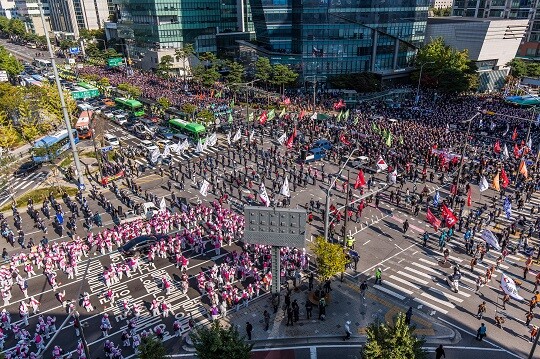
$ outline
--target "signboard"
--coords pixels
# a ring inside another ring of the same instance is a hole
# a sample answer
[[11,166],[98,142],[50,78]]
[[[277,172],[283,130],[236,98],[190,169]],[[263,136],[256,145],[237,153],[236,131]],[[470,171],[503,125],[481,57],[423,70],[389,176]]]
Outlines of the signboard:
[[102,147],[101,150],[104,154],[105,153],[112,150],[114,148],[111,146],[105,146],[107,147]]
[[70,65],[75,64],[75,59],[74,58],[70,58],[69,57],[68,62]]
[[296,247],[301,248],[305,247],[306,225],[306,211],[299,209],[274,208],[270,207],[246,206],[244,211],[245,219],[245,229],[243,241],[249,244],[258,244],[283,247]]
[[116,67],[121,65],[124,64],[124,59],[121,57],[117,57],[115,58],[111,58],[107,60],[107,63],[109,67]]
[[73,99],[77,100],[78,99],[84,99],[96,97],[100,95],[100,91],[96,88],[94,89],[88,89],[76,91],[72,91],[71,94],[73,98]]
[[71,47],[69,50],[70,54],[75,55],[76,55],[80,53],[80,48],[78,47]]
[[5,82],[9,81],[7,71],[0,71],[0,82]]

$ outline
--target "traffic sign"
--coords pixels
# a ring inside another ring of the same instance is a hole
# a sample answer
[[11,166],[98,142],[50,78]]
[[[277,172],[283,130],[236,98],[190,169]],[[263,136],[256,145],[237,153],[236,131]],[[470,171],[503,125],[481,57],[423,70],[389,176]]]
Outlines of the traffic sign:
[[107,61],[109,67],[116,67],[122,65],[124,62],[124,58],[120,57],[114,57],[116,58],[112,58],[108,59],[108,63]]
[[86,188],[84,183],[79,183],[78,188],[79,186],[79,190],[84,191],[85,189]]
[[0,71],[0,82],[5,82],[9,81],[9,80],[8,76],[7,71]]
[[80,53],[80,48],[78,47],[71,47],[69,50],[70,54],[75,55],[76,55]]
[[112,150],[114,148],[111,146],[105,146],[107,147],[102,147],[101,150],[104,154],[105,153]]

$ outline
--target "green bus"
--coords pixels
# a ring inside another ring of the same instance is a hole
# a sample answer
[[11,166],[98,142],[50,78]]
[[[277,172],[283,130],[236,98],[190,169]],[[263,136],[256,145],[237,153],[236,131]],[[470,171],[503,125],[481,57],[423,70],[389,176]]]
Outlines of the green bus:
[[197,142],[200,140],[204,142],[206,134],[206,128],[201,124],[192,122],[188,122],[180,119],[170,119],[169,122],[169,127],[173,132],[182,134],[189,137],[193,142]]
[[117,107],[122,108],[128,110],[134,115],[138,117],[146,115],[145,114],[144,107],[142,103],[136,100],[124,98],[120,97],[121,98],[115,98],[114,100]]

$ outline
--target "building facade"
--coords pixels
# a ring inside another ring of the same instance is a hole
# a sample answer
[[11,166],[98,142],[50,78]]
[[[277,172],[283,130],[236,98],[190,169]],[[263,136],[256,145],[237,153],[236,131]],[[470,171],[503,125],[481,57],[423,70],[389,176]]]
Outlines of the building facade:
[[47,0],[41,1],[42,7],[43,12],[45,17],[45,28],[43,25],[40,14],[38,2],[37,0],[15,0],[15,18],[22,20],[25,24],[27,31],[35,33],[41,36],[45,34],[45,31],[50,31],[50,27],[49,16],[50,13],[49,8],[49,4]]
[[9,19],[16,17],[16,13],[15,2],[14,0],[0,0],[0,16],[3,16]]
[[366,71],[378,73],[384,76],[392,76],[410,69],[417,48],[423,44],[429,4],[428,0],[392,0],[388,1],[372,0],[250,0],[256,37],[256,42],[241,42],[242,53],[252,52],[251,56],[266,56],[274,63],[278,62],[288,64],[300,72],[304,79],[311,77],[321,81],[326,77],[332,75]]
[[109,10],[109,5],[107,0],[49,0],[49,4],[51,11],[51,26],[53,31],[68,34],[73,34],[74,38],[79,38],[79,30],[84,29],[91,30],[103,28],[106,21],[108,21],[110,15]]
[[498,89],[504,85],[505,79],[510,69],[505,65],[513,59],[518,48],[528,29],[528,20],[490,19],[453,17],[434,17],[428,19],[428,25],[426,31],[426,43],[441,36],[447,45],[460,50],[468,50],[470,59],[476,63],[480,77],[480,91],[484,92]]
[[523,19],[530,20],[527,31],[518,51],[519,56],[534,58],[540,58],[540,14],[537,10],[540,6],[540,0],[454,0],[452,15],[459,16],[481,18]]

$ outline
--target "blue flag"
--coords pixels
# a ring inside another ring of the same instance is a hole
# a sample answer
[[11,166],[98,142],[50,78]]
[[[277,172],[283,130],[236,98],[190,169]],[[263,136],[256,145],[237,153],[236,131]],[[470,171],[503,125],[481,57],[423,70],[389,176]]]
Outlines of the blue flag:
[[439,191],[436,191],[436,193],[433,199],[433,205],[434,207],[438,207],[440,199],[440,196]]
[[511,218],[512,211],[511,204],[510,200],[506,196],[503,206],[503,208],[505,212],[506,218],[509,219]]

